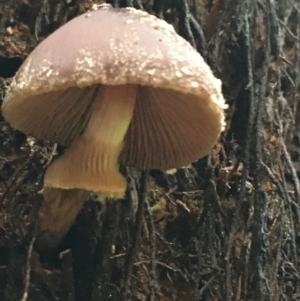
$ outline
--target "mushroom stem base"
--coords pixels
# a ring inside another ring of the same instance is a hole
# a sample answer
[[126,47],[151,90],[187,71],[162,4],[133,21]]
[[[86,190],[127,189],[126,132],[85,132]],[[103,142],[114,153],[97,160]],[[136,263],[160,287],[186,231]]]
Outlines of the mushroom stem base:
[[124,85],[120,86],[101,86],[96,94],[92,108],[92,114],[85,132],[73,142],[67,151],[53,163],[49,167],[46,172],[44,185],[66,189],[73,189],[75,188],[88,190],[96,192],[108,197],[123,197],[125,193],[127,185],[126,181],[123,176],[119,173],[118,166],[118,159],[123,147],[123,140],[131,121],[133,114],[136,96],[137,87],[133,85]]
[[38,219],[40,231],[36,244],[37,248],[45,252],[46,250],[50,252],[56,250],[63,237],[65,236],[74,222],[78,214],[82,208],[89,194],[87,191],[74,189],[75,190],[69,190],[46,187],[43,192],[44,198],[40,209],[38,213]]

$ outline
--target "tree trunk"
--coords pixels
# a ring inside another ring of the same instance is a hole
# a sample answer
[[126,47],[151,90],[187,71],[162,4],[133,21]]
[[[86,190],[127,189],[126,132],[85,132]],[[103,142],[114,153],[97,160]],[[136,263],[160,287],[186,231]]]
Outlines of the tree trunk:
[[[123,168],[131,189],[124,200],[100,202],[89,196],[70,230],[62,240],[47,238],[46,245],[41,244],[40,227],[38,223],[43,197],[41,193],[45,168],[61,151],[52,145],[41,142],[12,129],[0,115],[0,301],[44,301],[65,300],[69,301],[124,300],[140,301],[172,300],[176,301],[225,300],[300,300],[299,252],[300,248],[300,186],[298,177],[300,172],[300,110],[299,104],[300,32],[300,2],[291,0],[175,0],[171,1],[153,0],[111,0],[113,6],[132,6],[150,12],[172,24],[178,32],[199,51],[223,84],[223,92],[228,104],[226,128],[209,156],[173,173],[152,170],[149,175]],[[24,60],[40,41],[69,20],[102,2],[89,0],[27,0],[22,1],[0,0],[0,98],[3,98],[12,78]],[[61,217],[56,215],[44,228],[66,224],[63,213]],[[83,193],[74,191],[66,196],[81,206]],[[56,210],[62,201],[57,196]],[[41,216],[47,216],[47,209]]]

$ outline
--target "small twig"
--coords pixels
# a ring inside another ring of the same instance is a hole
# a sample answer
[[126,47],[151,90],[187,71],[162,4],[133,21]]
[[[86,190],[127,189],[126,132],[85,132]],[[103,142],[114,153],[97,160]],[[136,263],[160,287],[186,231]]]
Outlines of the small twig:
[[21,300],[22,301],[26,301],[28,297],[29,287],[30,287],[31,269],[31,261],[33,246],[35,242],[36,238],[35,234],[31,241],[28,249],[27,264],[25,280],[25,284],[23,296]]
[[292,176],[295,188],[295,190],[296,198],[298,202],[298,206],[300,206],[300,184],[299,179],[297,175],[297,172],[294,166],[291,158],[289,153],[283,140],[282,139],[281,144],[282,148],[286,162],[288,165],[288,166],[290,169]]
[[50,23],[49,18],[49,8],[50,10],[49,4],[49,0],[44,0],[42,4],[42,6],[40,10],[37,18],[36,19],[35,28],[35,32],[34,32],[36,40],[37,42],[39,39],[39,35],[41,31],[42,23],[43,18],[45,18],[47,24],[49,24]]
[[67,249],[59,254],[59,258],[62,260],[62,264],[64,279],[64,285],[66,288],[68,292],[68,296],[66,297],[65,301],[74,301],[75,299],[75,290],[74,279],[73,262],[73,258],[72,253],[70,249]]
[[281,197],[284,198],[285,198],[285,191],[281,183],[280,182],[269,167],[262,161],[260,163],[261,165],[264,169],[266,173],[267,173],[271,180],[276,186],[279,192]]
[[295,87],[295,83],[291,76],[289,74],[287,70],[285,69],[287,68],[282,67],[281,69],[286,77],[289,81],[293,87]]
[[288,0],[288,1],[297,12],[300,16],[300,12],[299,8],[296,7],[295,3],[294,3],[290,0]]
[[133,240],[132,245],[128,253],[127,259],[125,265],[125,271],[124,282],[123,295],[124,301],[128,300],[127,299],[129,284],[129,278],[131,274],[134,263],[135,258],[138,251],[141,235],[142,226],[144,211],[144,205],[146,200],[147,190],[148,171],[143,171],[141,175],[140,182],[140,186],[138,190],[138,207],[136,215],[135,232],[133,236]]
[[292,38],[296,41],[300,42],[300,38],[295,35],[291,30],[284,22],[279,19],[278,20],[278,21],[286,30],[291,37]]
[[278,270],[281,262],[282,256],[281,252],[282,250],[283,244],[282,244],[284,232],[284,225],[283,218],[285,215],[285,207],[283,199],[282,200],[280,206],[281,215],[281,219],[280,232],[279,232],[277,252],[276,251],[275,259],[273,267],[273,273],[272,273],[270,278],[271,278],[270,284],[271,288],[270,290],[273,294],[273,298],[275,299],[275,289],[277,281],[276,280],[278,276]]
[[[288,208],[290,222],[289,229],[290,227],[291,244],[292,248],[291,249],[293,259],[295,264],[298,266],[298,260],[297,251],[296,240],[295,227],[294,225],[292,215],[293,217],[292,203],[289,198],[287,186],[285,178],[284,169],[280,160],[278,164],[281,178],[282,178],[283,185],[285,193],[286,199],[289,200],[287,208]],[[298,205],[296,205],[297,218],[299,219],[298,213],[299,211]]]
[[147,198],[145,198],[145,202],[147,211],[146,210],[148,217],[149,221],[150,237],[150,266],[151,268],[150,273],[151,281],[150,285],[151,291],[151,301],[155,301],[155,296],[158,291],[159,293],[159,286],[157,281],[156,264],[156,234],[152,212],[151,207]]
[[190,22],[190,12],[189,5],[187,2],[187,0],[181,0],[180,7],[181,11],[183,14],[182,18],[180,18],[180,22],[181,22],[183,28],[184,34],[187,38],[187,39],[191,44],[194,48],[196,48],[196,44],[194,36],[191,29]]
[[168,265],[162,262],[159,262],[158,260],[157,265],[158,265],[165,268],[170,271],[174,272],[175,273],[179,273],[182,277],[184,280],[188,282],[188,279],[186,275],[183,271],[178,268],[175,268]]
[[53,158],[56,154],[57,152],[57,148],[58,144],[55,143],[53,146],[52,150],[48,158],[47,159],[46,163],[44,165],[44,169],[46,170],[48,166],[52,163]]
[[204,33],[201,26],[200,25],[191,13],[190,15],[190,25],[195,37],[195,41],[198,40],[198,43],[196,43],[197,49],[205,60],[207,59],[207,45]]
[[213,281],[215,279],[215,275],[213,275],[205,284],[201,289],[200,288],[199,295],[202,296],[205,291],[206,289],[207,291],[207,289]]

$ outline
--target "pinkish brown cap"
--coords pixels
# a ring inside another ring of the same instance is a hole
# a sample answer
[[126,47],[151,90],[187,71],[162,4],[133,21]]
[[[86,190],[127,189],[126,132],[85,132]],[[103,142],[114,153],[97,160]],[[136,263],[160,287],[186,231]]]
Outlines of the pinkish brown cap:
[[108,6],[104,6],[99,10],[86,13],[70,21],[47,38],[30,54],[15,76],[3,104],[2,110],[4,116],[15,128],[38,138],[68,145],[84,132],[92,114],[95,95],[104,87],[130,85],[137,88],[132,93],[135,98],[133,117],[123,140],[124,144],[120,158],[121,164],[143,168],[157,168],[166,169],[186,165],[207,154],[212,148],[224,126],[224,111],[226,107],[221,91],[221,82],[214,75],[199,53],[186,41],[176,34],[172,26],[148,13],[131,8],[114,9]]

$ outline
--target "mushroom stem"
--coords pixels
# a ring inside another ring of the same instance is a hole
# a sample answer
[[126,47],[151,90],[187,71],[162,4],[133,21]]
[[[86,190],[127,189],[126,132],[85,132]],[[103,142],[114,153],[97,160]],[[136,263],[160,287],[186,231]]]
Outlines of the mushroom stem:
[[135,103],[137,90],[137,86],[133,85],[124,85],[120,86],[100,86],[96,93],[92,109],[91,117],[84,133],[73,142],[65,154],[64,154],[50,165],[45,174],[45,185],[48,186],[69,189],[77,188],[94,191],[108,197],[123,197],[127,186],[125,179],[119,172],[118,167],[118,159],[123,146],[123,140],[132,119]]
[[39,210],[38,215],[39,229],[40,231],[37,240],[36,245],[38,249],[43,251],[47,250],[50,252],[56,250],[63,237],[65,236],[74,222],[78,214],[82,208],[89,194],[87,191],[75,189],[71,190],[60,189],[58,188],[45,187],[43,193],[44,199]]

